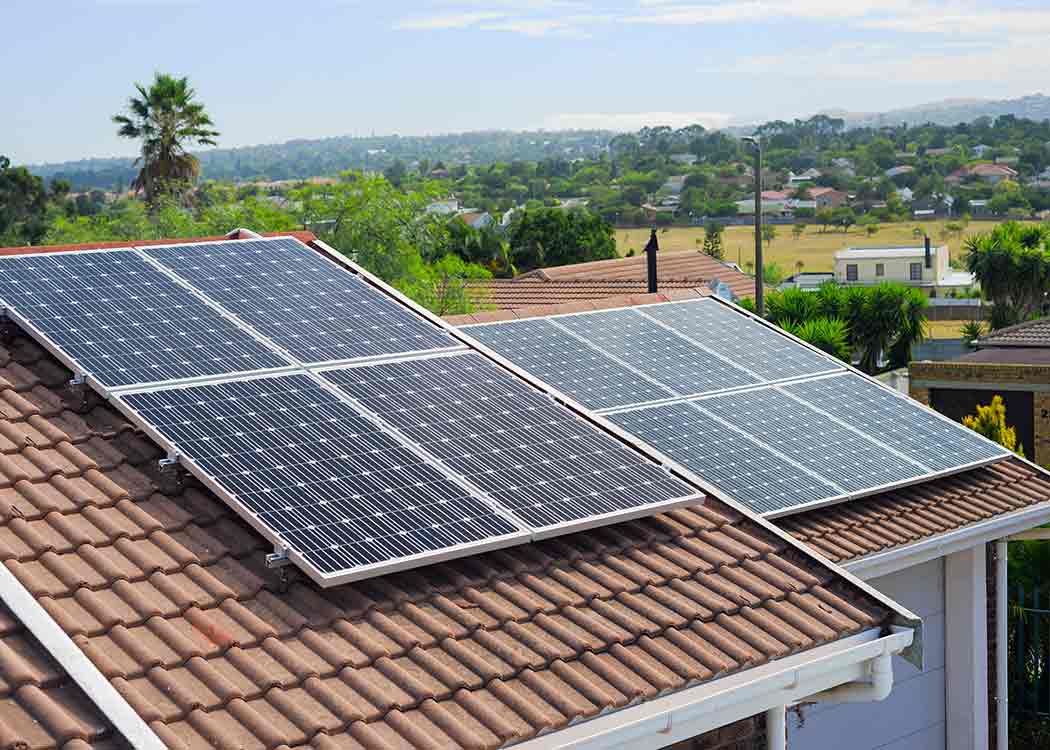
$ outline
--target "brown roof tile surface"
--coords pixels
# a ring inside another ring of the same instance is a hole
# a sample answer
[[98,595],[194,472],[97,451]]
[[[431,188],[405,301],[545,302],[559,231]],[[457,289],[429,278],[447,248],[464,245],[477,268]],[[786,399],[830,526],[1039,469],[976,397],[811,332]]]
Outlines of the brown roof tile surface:
[[[265,542],[216,498],[193,483],[179,490],[155,472],[159,451],[112,410],[90,395],[87,410],[73,411],[62,387],[70,375],[34,343],[20,335],[0,349],[0,558],[167,745],[176,748],[236,747],[247,749],[496,748],[647,698],[734,672],[887,622],[889,610],[778,537],[717,501],[633,522],[323,591],[288,568],[275,572],[264,567]],[[53,700],[37,699],[38,685],[62,684],[62,677],[41,668],[11,671],[7,694],[45,729],[32,737],[41,746],[104,746],[107,730],[73,690],[47,690]],[[17,649],[13,634],[2,645]]]
[[999,463],[901,489],[777,519],[777,525],[827,558],[840,563],[940,535],[982,521],[1040,504],[1050,504],[1050,480],[1027,464],[1015,459],[1008,459]]
[[1025,322],[991,332],[988,336],[982,337],[978,340],[979,347],[1003,347],[1007,346],[1032,347],[1050,347],[1050,317]]
[[[549,281],[531,278],[516,279],[495,279],[471,284],[468,291],[482,308],[493,308],[499,310],[513,310],[527,307],[544,306],[585,302],[629,295],[643,295],[648,293],[647,282],[626,280],[603,281],[599,280],[571,280]],[[707,290],[706,283],[691,281],[673,281],[660,283],[660,291],[695,289],[699,286]]]
[[[728,285],[739,298],[754,297],[755,287],[753,278],[697,250],[678,250],[658,253],[658,276],[661,285],[681,281],[706,284],[716,279]],[[539,269],[522,275],[519,279],[529,278],[553,281],[633,281],[641,283],[647,280],[647,260],[644,254],[633,256]]]

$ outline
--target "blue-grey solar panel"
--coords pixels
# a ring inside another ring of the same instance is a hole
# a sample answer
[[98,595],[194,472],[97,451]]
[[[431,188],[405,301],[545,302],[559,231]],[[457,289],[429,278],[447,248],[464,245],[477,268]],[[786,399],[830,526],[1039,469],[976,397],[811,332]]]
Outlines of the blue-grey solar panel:
[[824,414],[800,403],[772,387],[711,397],[698,402],[700,407],[731,423],[756,439],[809,470],[851,492],[863,492],[887,485],[910,481],[929,473],[924,467],[900,457],[871,440],[831,420]]
[[973,431],[952,423],[930,412],[918,404],[854,373],[790,384],[783,389],[862,431],[873,438],[935,471],[942,471],[1009,455],[1005,449],[981,437]]
[[695,498],[695,490],[478,354],[469,354],[347,368],[326,372],[322,376],[442,461],[454,473],[463,476],[536,531],[581,521]]
[[294,239],[288,238],[149,247],[143,251],[302,362],[307,364],[454,347],[458,344],[448,333],[357,276]]
[[729,307],[713,300],[699,300],[668,304],[650,305],[638,308],[643,313],[686,335],[767,381],[810,375],[843,368],[842,363],[806,347]]
[[766,447],[731,430],[693,403],[681,402],[671,404],[655,405],[632,411],[613,414],[609,418],[626,431],[640,438],[732,497],[760,513],[775,512],[787,507],[816,502],[844,494],[842,490],[809,474]]
[[602,350],[611,354],[635,369],[658,381],[682,396],[705,393],[758,383],[758,379],[638,313],[634,308],[557,317],[558,323]]
[[518,534],[520,529],[497,513],[487,502],[469,493],[308,376],[298,374],[126,395],[121,398],[241,504],[255,519],[324,576],[341,576],[352,570],[435,553],[457,545],[478,543]]
[[284,367],[291,363],[129,250],[14,256],[0,259],[0,300],[55,344],[70,360],[105,386],[112,387]]
[[590,408],[601,409],[673,397],[676,393],[643,377],[566,332],[549,319],[527,319],[518,321],[469,327],[464,331],[528,372]]

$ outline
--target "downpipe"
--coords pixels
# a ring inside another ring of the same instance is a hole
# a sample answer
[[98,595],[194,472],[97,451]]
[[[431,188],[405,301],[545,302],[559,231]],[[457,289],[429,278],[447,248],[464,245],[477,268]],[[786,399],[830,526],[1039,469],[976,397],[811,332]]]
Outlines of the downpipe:
[[883,653],[871,660],[870,665],[871,677],[870,681],[846,683],[815,694],[806,698],[804,702],[829,703],[853,703],[881,701],[887,698],[892,690],[893,678],[892,655],[888,653]]

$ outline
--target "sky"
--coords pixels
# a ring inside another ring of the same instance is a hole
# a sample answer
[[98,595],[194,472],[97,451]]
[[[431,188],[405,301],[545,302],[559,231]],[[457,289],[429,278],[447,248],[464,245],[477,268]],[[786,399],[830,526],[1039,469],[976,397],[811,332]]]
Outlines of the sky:
[[951,98],[1009,98],[1038,92],[1047,84],[1045,41],[1050,33],[1050,5],[1044,0],[735,0],[430,0],[422,2],[359,0],[65,0],[0,0],[0,152],[19,164],[135,154],[135,144],[117,138],[111,116],[123,108],[135,82],[148,82],[157,70],[189,78],[221,133],[220,146],[236,146],[340,135],[448,133],[470,130],[599,127],[627,130],[646,125],[700,123],[710,127],[806,116],[825,108],[878,111]]

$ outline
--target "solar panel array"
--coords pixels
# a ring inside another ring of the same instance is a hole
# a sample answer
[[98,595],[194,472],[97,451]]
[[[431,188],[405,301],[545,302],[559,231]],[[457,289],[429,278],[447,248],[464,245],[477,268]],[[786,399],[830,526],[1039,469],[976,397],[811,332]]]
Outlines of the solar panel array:
[[[1005,449],[847,368],[838,361],[715,299],[696,300],[469,326],[463,329],[518,366],[535,369],[541,378],[599,413],[758,512],[779,515],[967,468],[1007,456]],[[615,383],[591,383],[585,373],[618,378]]]
[[289,238],[216,242],[84,253],[34,255],[0,259],[0,294],[5,310],[170,451],[315,580],[327,585],[622,519],[702,499],[702,494],[645,455],[482,355],[376,283]]

